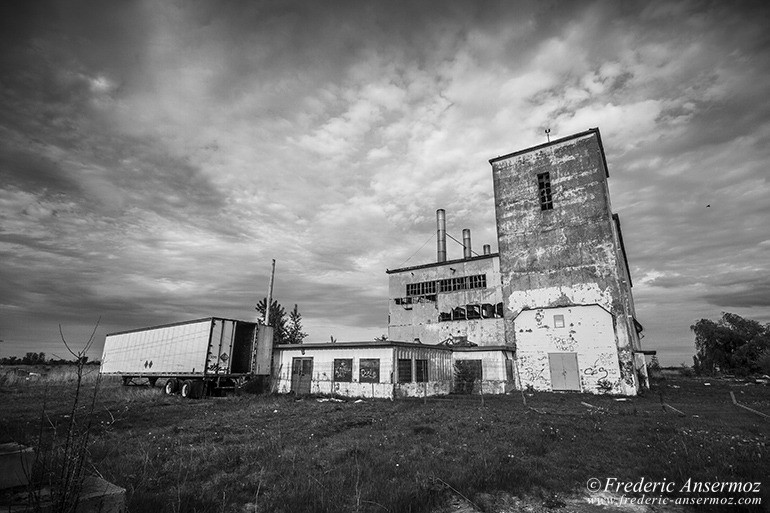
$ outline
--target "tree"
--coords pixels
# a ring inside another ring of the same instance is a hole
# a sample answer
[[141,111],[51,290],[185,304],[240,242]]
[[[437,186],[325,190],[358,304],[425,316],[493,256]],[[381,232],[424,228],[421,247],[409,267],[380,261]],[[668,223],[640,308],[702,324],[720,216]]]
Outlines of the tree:
[[308,334],[302,331],[302,317],[298,310],[298,305],[295,303],[293,310],[289,313],[289,317],[287,335],[287,341],[291,344],[301,344]]
[[727,371],[746,374],[761,370],[761,360],[766,351],[770,350],[770,324],[763,325],[756,321],[743,318],[739,315],[723,312],[722,318],[716,322],[706,319],[701,319],[689,328],[695,333],[695,344],[697,353],[694,357],[694,367],[697,373],[708,374]]
[[[273,338],[274,344],[282,344],[287,343],[286,317],[286,313],[283,307],[276,300],[272,300],[268,322],[274,329]],[[267,302],[267,298],[263,298],[255,307],[258,312],[264,317],[265,309]]]
[[37,353],[31,352],[27,352],[20,363],[28,365],[33,365],[44,364],[46,361],[46,357],[44,352]]

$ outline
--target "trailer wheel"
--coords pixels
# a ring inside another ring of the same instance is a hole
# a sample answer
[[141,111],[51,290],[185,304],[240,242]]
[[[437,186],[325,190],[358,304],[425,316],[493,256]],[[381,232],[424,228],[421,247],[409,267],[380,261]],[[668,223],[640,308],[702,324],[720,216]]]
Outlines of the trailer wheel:
[[189,380],[184,380],[181,385],[181,396],[184,398],[191,398],[192,386],[192,382]]
[[175,378],[171,378],[167,380],[165,384],[164,389],[166,395],[172,395],[176,393],[177,393],[178,387],[178,383],[176,379]]

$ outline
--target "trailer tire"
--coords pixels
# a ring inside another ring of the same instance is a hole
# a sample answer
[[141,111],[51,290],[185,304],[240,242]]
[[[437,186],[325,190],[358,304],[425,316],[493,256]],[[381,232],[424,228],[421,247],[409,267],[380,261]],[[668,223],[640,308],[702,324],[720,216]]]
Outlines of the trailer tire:
[[176,393],[177,393],[179,387],[178,386],[178,382],[175,378],[171,378],[166,381],[166,382],[164,386],[164,391],[166,395],[172,395]]
[[181,385],[180,391],[180,395],[184,398],[192,398],[191,394],[192,390],[192,382],[189,380],[184,380]]

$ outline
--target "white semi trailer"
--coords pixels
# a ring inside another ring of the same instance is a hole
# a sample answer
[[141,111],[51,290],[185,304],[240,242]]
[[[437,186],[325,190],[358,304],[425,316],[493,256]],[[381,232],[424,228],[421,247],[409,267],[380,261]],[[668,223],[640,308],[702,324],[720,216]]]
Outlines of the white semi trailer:
[[122,376],[125,386],[143,378],[154,386],[159,379],[165,380],[164,389],[167,394],[179,393],[184,397],[197,398],[210,394],[235,389],[251,378],[270,375],[272,354],[272,327],[250,322],[212,317],[109,334],[106,336],[101,368],[101,374]]

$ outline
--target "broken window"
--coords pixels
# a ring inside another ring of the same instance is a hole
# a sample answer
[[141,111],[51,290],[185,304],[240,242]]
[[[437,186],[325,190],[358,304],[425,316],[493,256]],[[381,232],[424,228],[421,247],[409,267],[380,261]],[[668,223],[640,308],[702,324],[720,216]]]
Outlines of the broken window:
[[334,382],[352,382],[352,359],[334,359]]
[[428,374],[428,359],[415,359],[415,382],[425,382],[429,381]]
[[364,383],[379,383],[380,379],[380,359],[360,359],[359,364],[359,382]]
[[502,317],[504,316],[503,309],[503,303],[501,302],[496,304],[496,313],[497,317]]
[[494,318],[495,316],[495,306],[491,304],[482,304],[481,307],[481,313],[483,318]]
[[474,276],[468,276],[469,284],[468,288],[472,289],[475,288],[486,288],[486,275],[474,275]]
[[466,308],[466,318],[470,320],[473,319],[479,319],[481,318],[480,307],[479,305],[467,305]]
[[430,295],[436,293],[436,281],[429,281],[427,282],[423,282],[408,284],[406,286],[406,295],[411,296]]
[[464,307],[457,307],[453,309],[452,314],[452,320],[466,320],[466,312]]
[[557,328],[564,328],[565,326],[565,322],[564,315],[555,315],[553,316],[554,320],[554,327]]
[[452,314],[449,312],[440,312],[439,315],[439,322],[444,322],[453,320],[452,319]]
[[553,209],[553,202],[552,198],[550,176],[549,172],[545,172],[537,175],[538,183],[538,188],[541,210],[549,210]]
[[412,363],[411,359],[398,359],[397,369],[398,371],[398,383],[408,383],[412,381]]

